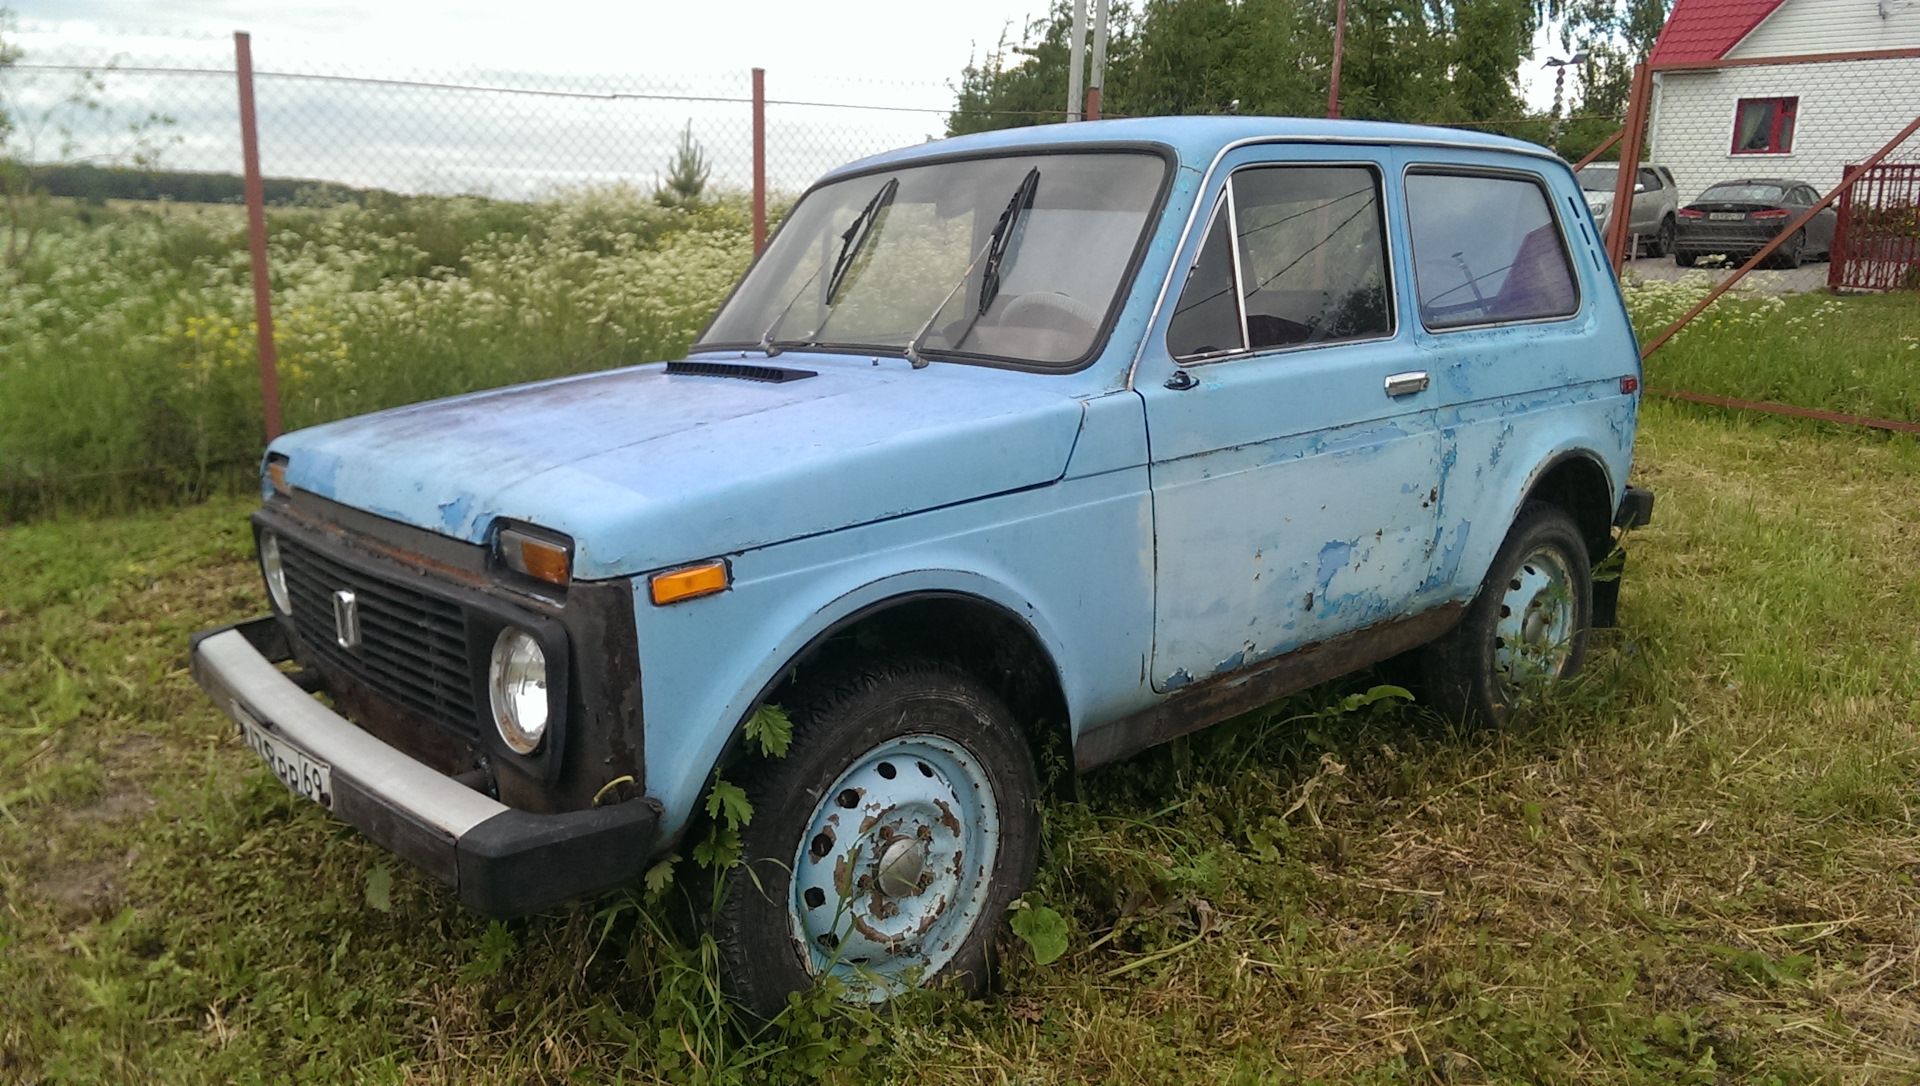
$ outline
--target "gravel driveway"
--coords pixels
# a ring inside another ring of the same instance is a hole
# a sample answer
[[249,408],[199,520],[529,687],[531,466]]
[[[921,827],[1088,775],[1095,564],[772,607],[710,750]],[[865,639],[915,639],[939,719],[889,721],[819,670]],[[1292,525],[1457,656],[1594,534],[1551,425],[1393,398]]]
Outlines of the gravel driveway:
[[[1792,271],[1759,269],[1747,276],[1736,289],[1764,294],[1786,294],[1807,292],[1825,289],[1830,265],[1822,261],[1808,264]],[[1642,280],[1676,280],[1687,275],[1704,275],[1716,284],[1731,274],[1732,268],[1681,268],[1669,257],[1657,258],[1638,258],[1628,263],[1626,273]]]

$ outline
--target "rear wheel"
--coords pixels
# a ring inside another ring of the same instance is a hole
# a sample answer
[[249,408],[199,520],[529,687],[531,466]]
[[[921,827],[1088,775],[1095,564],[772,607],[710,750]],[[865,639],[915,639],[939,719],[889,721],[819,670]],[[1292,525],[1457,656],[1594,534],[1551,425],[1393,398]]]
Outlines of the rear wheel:
[[1804,230],[1798,231],[1775,251],[1774,258],[1778,267],[1785,269],[1797,269],[1803,262],[1806,237]]
[[1647,255],[1652,259],[1672,253],[1677,229],[1675,220],[1670,216],[1663,219],[1654,237],[1649,241]]
[[726,991],[755,1015],[770,1019],[785,1006],[787,996],[831,975],[848,1002],[879,1003],[915,984],[954,983],[977,995],[987,984],[1005,912],[1029,884],[1039,855],[1038,781],[1024,736],[1003,704],[970,676],[940,663],[909,658],[860,661],[809,679],[786,701],[795,734],[786,757],[766,760],[742,781],[754,810],[742,834],[742,864],[727,874],[713,923]]
[[1592,582],[1587,548],[1574,520],[1560,507],[1540,502],[1525,503],[1497,554],[1480,591],[1457,627],[1422,651],[1423,682],[1435,706],[1448,716],[1499,726],[1511,718],[1517,704],[1580,670],[1592,619]]

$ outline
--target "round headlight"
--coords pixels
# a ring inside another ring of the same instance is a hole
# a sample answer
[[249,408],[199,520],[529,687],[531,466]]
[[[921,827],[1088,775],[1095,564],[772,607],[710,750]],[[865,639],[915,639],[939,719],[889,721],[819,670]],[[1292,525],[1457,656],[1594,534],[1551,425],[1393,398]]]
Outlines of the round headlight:
[[497,636],[489,666],[489,686],[492,711],[498,731],[507,745],[519,754],[529,754],[538,748],[549,721],[549,709],[545,655],[538,642],[523,630],[508,626]]
[[277,537],[272,532],[262,532],[259,541],[259,556],[263,572],[272,603],[283,614],[291,614],[291,600]]

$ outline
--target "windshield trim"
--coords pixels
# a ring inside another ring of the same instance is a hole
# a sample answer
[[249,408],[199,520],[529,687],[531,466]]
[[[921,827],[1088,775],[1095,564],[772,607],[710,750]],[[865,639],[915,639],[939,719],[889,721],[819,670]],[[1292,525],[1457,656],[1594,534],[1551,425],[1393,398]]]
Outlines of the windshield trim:
[[[1177,171],[1178,154],[1170,144],[1138,140],[1095,143],[1069,142],[980,149],[916,157],[909,162],[888,161],[853,170],[831,172],[814,183],[793,203],[769,237],[767,246],[746,268],[687,349],[689,353],[742,350],[754,353],[760,349],[758,342],[704,340],[720,313],[725,310],[802,202],[827,185],[932,165],[995,159],[1037,158],[1065,154],[1146,153],[1161,158],[1164,174],[1106,312],[1086,352],[1076,358],[1052,364],[965,351],[922,349],[927,359],[1036,373],[1075,374],[1092,365],[1104,352],[1135,287],[1138,275],[1160,227]],[[802,347],[787,345],[786,349],[825,354],[904,356],[904,345],[881,345],[826,342]]]

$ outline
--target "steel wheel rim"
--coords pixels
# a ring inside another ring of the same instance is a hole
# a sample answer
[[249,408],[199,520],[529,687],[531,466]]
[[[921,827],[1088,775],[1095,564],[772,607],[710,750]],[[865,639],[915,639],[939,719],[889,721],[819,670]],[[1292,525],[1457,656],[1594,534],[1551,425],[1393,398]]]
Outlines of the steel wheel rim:
[[1503,591],[1495,627],[1494,664],[1496,672],[1509,688],[1519,689],[1560,677],[1572,655],[1575,626],[1573,579],[1568,561],[1558,550],[1543,545],[1520,562]]
[[890,740],[862,755],[820,796],[796,851],[788,906],[791,930],[809,974],[835,976],[850,1001],[880,1002],[946,967],[982,916],[999,844],[997,803],[978,757],[957,742],[932,735],[911,735]]

